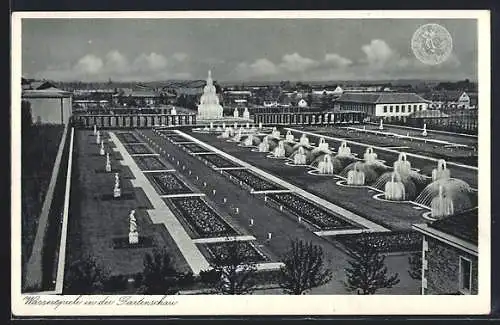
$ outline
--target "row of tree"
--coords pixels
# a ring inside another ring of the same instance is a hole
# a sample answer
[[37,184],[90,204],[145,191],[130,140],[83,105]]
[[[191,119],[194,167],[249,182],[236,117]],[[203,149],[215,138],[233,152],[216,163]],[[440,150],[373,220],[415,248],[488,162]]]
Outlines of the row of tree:
[[[276,281],[285,294],[301,295],[308,293],[312,289],[326,284],[334,277],[327,264],[322,246],[300,240],[295,240],[290,243],[290,248],[282,257],[283,266],[279,270]],[[262,284],[258,277],[263,273],[258,271],[255,263],[249,261],[239,241],[229,242],[226,253],[214,259],[212,269],[200,272],[200,280],[209,288],[209,293],[235,295],[250,294]],[[348,291],[363,295],[374,294],[379,290],[385,288],[390,288],[399,283],[399,273],[389,274],[385,261],[385,256],[368,242],[364,240],[357,249],[349,252],[352,258],[345,270],[346,278],[343,282],[345,287]],[[146,294],[175,294],[184,289],[195,281],[191,273],[183,273],[176,270],[172,259],[167,249],[161,249],[155,248],[152,253],[147,253],[144,258],[144,268],[140,278],[139,293]],[[70,266],[66,283],[66,289],[68,293],[79,294],[88,294],[102,292],[109,277],[109,272],[100,266],[94,258],[88,257],[74,263]],[[412,278],[419,279],[421,261],[418,254],[410,257],[410,268],[409,273]]]

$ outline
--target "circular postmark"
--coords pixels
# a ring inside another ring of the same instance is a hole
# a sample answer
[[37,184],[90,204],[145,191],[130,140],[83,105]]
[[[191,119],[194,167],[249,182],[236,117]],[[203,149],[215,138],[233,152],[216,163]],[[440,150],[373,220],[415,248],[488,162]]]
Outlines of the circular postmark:
[[440,25],[432,23],[434,24],[426,24],[419,27],[412,36],[411,45],[412,50],[416,58],[424,64],[433,65],[437,65],[446,61],[451,54],[453,45],[451,36],[447,29]]

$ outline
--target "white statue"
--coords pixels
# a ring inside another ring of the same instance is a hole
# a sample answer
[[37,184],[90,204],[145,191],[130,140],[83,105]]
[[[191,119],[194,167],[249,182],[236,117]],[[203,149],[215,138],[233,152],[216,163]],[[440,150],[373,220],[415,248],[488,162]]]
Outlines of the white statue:
[[100,151],[100,155],[102,156],[105,155],[104,145],[104,141],[101,141]]
[[94,123],[93,131],[94,137],[97,133],[97,128],[95,124]]
[[137,222],[135,216],[135,210],[132,210],[129,216],[129,244],[137,244],[139,240],[139,235],[137,231]]
[[111,166],[110,162],[109,153],[106,153],[106,163],[105,168],[106,172],[111,172]]
[[170,114],[173,115],[177,115],[176,108],[174,107],[172,107]]
[[100,136],[100,132],[98,129],[96,137],[96,143],[99,145],[101,141]]
[[233,112],[233,115],[235,118],[239,118],[239,113],[237,108],[235,108]]
[[118,198],[121,197],[121,191],[119,178],[119,174],[117,173],[115,173],[115,182],[114,186],[113,195],[114,198]]
[[245,107],[243,114],[243,118],[246,119],[250,119],[250,115],[247,107]]

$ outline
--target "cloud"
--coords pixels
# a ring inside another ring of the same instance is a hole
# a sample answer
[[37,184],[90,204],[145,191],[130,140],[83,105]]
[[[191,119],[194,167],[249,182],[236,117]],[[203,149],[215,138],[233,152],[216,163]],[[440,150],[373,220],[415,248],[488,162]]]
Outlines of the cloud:
[[319,62],[309,58],[303,57],[296,52],[292,54],[285,54],[282,59],[282,61],[279,66],[282,68],[291,72],[302,72],[318,66]]
[[118,51],[114,50],[109,52],[106,56],[106,60],[105,61],[106,67],[109,71],[116,72],[120,74],[126,73],[130,68],[129,63],[127,58]]
[[365,53],[366,57],[365,62],[367,62],[370,67],[375,68],[383,68],[389,61],[395,57],[395,53],[384,40],[377,39],[373,39],[370,43],[362,46],[361,49]]
[[74,67],[75,71],[80,74],[87,75],[87,74],[92,75],[96,74],[103,68],[104,64],[102,60],[98,57],[94,55],[90,54],[83,56],[79,61],[78,61]]
[[272,62],[265,58],[257,59],[257,60],[250,64],[245,62],[239,63],[236,69],[238,75],[244,78],[259,76],[274,75],[278,73],[278,67]]
[[149,71],[160,70],[166,68],[167,64],[167,59],[163,55],[159,54],[153,52],[149,54],[142,54],[135,59],[133,63],[133,68],[142,71],[146,71],[151,70]]
[[176,60],[180,62],[185,62],[188,57],[189,56],[185,53],[179,52],[178,53],[174,53],[172,57]]
[[324,65],[327,66],[335,68],[344,68],[351,65],[353,63],[352,60],[343,57],[335,53],[327,53],[325,56],[324,61]]

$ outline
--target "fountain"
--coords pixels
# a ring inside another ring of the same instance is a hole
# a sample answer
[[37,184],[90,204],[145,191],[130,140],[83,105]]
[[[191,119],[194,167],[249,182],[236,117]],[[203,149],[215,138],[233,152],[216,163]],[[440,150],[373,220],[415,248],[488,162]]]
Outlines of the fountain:
[[237,108],[235,108],[233,112],[233,117],[235,118],[239,118],[239,113]]
[[299,147],[298,151],[294,156],[294,164],[297,165],[305,165],[307,162],[307,157],[305,153],[304,147]]
[[240,142],[241,141],[242,133],[241,129],[239,129],[236,134],[233,138],[232,140],[236,142]]
[[407,160],[407,156],[405,152],[401,152],[398,157],[398,160],[394,162],[393,167],[394,167],[394,171],[398,173],[402,178],[406,178],[410,175],[411,169],[411,163]]
[[450,172],[447,168],[446,165],[446,161],[442,159],[440,159],[439,161],[438,159],[438,164],[436,169],[433,169],[432,174],[432,180],[435,181],[443,179],[449,179],[450,177]]
[[200,103],[198,106],[198,119],[217,119],[223,117],[223,108],[219,103],[219,99],[216,93],[216,89],[213,83],[211,75],[211,71],[208,71],[208,77],[206,81],[206,84],[203,90],[203,94],[200,99]]
[[384,195],[385,193],[385,199],[390,200],[396,201],[400,201],[405,199],[405,189],[404,184],[400,181],[401,176],[396,173],[398,172],[393,172],[391,176],[391,180],[385,184]]
[[322,136],[321,138],[320,136],[318,147],[319,150],[325,151],[329,151],[329,145]]
[[424,122],[422,136],[425,136],[423,137],[427,136],[426,124]]
[[95,124],[94,123],[93,131],[94,137],[97,133],[97,128]]
[[243,118],[246,119],[250,119],[250,115],[247,107],[245,107],[243,114]]
[[309,145],[309,140],[305,133],[303,133],[300,138],[299,143],[304,146],[309,146],[310,144]]
[[250,125],[247,121],[246,125],[246,129],[250,129]]
[[104,145],[104,141],[101,141],[100,151],[100,155],[103,156],[105,154]]
[[331,156],[330,154],[325,154],[323,158],[319,163],[318,166],[318,170],[320,174],[334,174],[334,169]]
[[133,210],[130,212],[129,219],[129,244],[137,244],[139,240],[139,235],[137,231],[137,222],[135,216],[135,210]]
[[115,173],[115,181],[113,193],[113,197],[116,198],[120,197],[121,195],[120,182],[119,178],[119,174],[117,173]]
[[269,147],[268,136],[266,136],[262,139],[264,140],[259,144],[258,149],[259,152],[267,152],[269,151]]
[[253,134],[250,134],[244,141],[244,145],[247,146],[252,146],[253,144],[253,139],[254,141]]
[[106,160],[105,171],[107,172],[111,172],[111,166],[110,162],[109,153],[106,153]]
[[216,132],[222,132],[223,130],[221,126],[219,124],[216,128]]
[[278,146],[274,149],[273,154],[275,158],[284,158],[285,156],[285,154],[284,141],[280,140],[282,141],[279,141]]
[[99,145],[101,141],[100,135],[100,131],[98,129],[96,136],[96,143]]
[[172,107],[170,114],[173,115],[177,115],[177,112],[175,107]]
[[280,138],[281,135],[279,129],[278,131],[276,127],[273,127],[272,131],[271,136],[276,138]]
[[286,136],[285,140],[288,142],[294,142],[294,137],[290,130],[288,130],[286,134]]
[[342,141],[342,142],[339,148],[338,147],[338,152],[337,156],[342,157],[346,157],[351,156],[351,150],[349,146],[348,148],[346,141]]
[[439,186],[439,192],[438,196],[432,199],[431,204],[431,218],[439,218],[447,216],[454,214],[454,205],[452,199],[444,194],[443,186]]
[[384,129],[383,124],[383,119],[380,119],[379,130],[383,130]]
[[377,154],[375,153],[374,152],[372,147],[368,147],[365,152],[364,155],[364,159],[365,163],[369,164],[373,164],[376,162],[377,158]]
[[364,185],[365,183],[365,173],[361,170],[360,166],[360,162],[356,162],[354,165],[353,169],[348,172],[347,177],[347,184],[350,185]]

